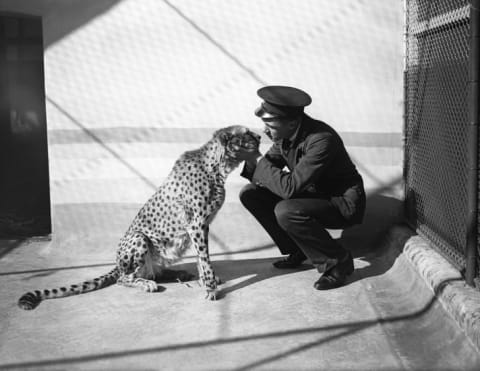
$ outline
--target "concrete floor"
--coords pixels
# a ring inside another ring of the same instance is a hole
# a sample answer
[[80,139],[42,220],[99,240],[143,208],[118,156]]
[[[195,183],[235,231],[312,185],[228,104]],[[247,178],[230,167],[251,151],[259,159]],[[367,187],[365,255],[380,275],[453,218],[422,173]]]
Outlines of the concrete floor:
[[[54,233],[51,241],[0,241],[0,369],[67,370],[391,370],[480,370],[480,355],[451,316],[447,313],[403,254],[382,242],[382,237],[391,222],[398,221],[400,206],[397,200],[381,196],[370,197],[366,221],[363,225],[343,232],[332,231],[354,253],[356,270],[344,287],[326,292],[315,291],[312,286],[319,274],[309,265],[294,271],[278,271],[270,265],[279,255],[271,240],[237,202],[226,203],[211,227],[211,250],[215,268],[224,282],[221,301],[211,302],[203,300],[204,291],[194,284],[167,283],[162,292],[151,294],[115,285],[96,292],[68,298],[44,301],[33,311],[23,311],[15,305],[21,293],[32,289],[52,287],[95,277],[111,269],[117,242],[140,205],[110,204],[82,204],[54,206]],[[194,257],[190,255],[179,266],[195,273]]]

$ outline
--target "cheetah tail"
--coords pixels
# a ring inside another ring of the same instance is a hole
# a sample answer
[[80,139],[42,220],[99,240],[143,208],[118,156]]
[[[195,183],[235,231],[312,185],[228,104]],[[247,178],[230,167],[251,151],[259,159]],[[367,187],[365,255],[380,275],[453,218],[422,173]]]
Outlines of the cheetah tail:
[[84,293],[100,289],[106,287],[115,283],[120,275],[118,268],[117,266],[108,273],[92,280],[86,281],[80,284],[74,284],[69,287],[62,287],[51,289],[37,290],[30,292],[28,292],[21,296],[17,303],[19,307],[26,310],[31,310],[38,306],[42,300],[49,299],[60,298]]

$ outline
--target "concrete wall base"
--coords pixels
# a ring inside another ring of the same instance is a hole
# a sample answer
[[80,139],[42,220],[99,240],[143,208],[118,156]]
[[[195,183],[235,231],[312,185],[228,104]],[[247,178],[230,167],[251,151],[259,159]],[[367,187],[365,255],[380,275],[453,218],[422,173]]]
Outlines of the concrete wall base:
[[445,309],[456,321],[466,334],[478,351],[480,351],[480,291],[467,285],[460,272],[438,252],[435,250],[429,242],[420,236],[416,235],[410,228],[402,225],[398,225],[391,228],[387,236],[387,242],[402,252],[410,263],[414,266],[416,270],[436,296]]

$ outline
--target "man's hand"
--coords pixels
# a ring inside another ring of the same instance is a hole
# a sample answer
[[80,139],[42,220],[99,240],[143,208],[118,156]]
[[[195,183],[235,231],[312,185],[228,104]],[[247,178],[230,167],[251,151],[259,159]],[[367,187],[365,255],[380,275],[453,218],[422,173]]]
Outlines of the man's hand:
[[251,163],[256,164],[258,158],[262,156],[262,155],[259,150],[260,149],[254,148],[256,149],[250,149],[242,148],[242,147],[236,151],[234,157],[239,160],[241,161],[245,161]]

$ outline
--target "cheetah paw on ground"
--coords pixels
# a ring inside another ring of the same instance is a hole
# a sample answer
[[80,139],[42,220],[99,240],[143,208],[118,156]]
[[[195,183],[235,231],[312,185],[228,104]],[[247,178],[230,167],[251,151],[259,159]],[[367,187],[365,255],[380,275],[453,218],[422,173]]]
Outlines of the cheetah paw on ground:
[[206,300],[215,301],[217,300],[217,295],[218,291],[216,290],[207,290],[207,293],[205,297]]

